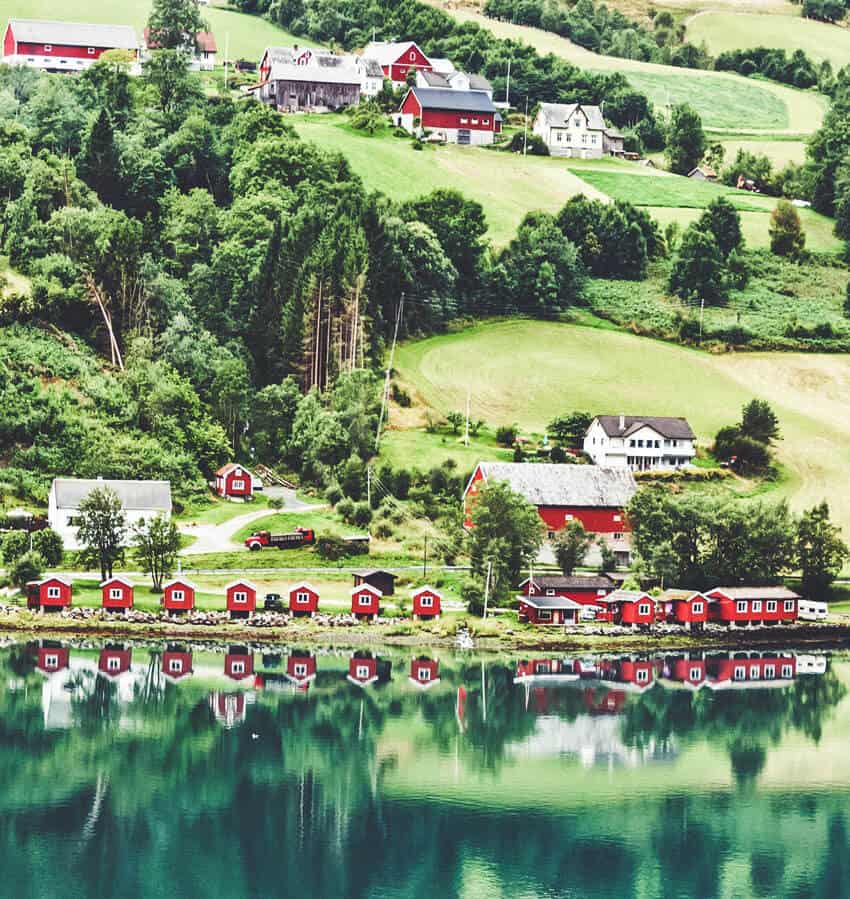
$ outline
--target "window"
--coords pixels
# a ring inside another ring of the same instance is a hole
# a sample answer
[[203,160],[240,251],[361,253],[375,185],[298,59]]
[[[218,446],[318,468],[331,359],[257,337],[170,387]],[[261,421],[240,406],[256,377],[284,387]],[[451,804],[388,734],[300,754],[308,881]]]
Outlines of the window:
[[110,588],[109,593],[109,598],[113,600],[119,600],[122,598],[123,592],[121,588]]
[[482,125],[487,126],[489,125],[489,119],[482,119],[481,122]]
[[174,673],[178,673],[182,672],[183,668],[183,661],[180,659],[170,659],[169,662],[169,672]]
[[642,616],[646,616],[650,614],[650,605],[646,603],[643,603],[638,606],[638,614]]
[[616,522],[621,522],[622,520],[622,515],[616,513],[613,517],[613,521]]
[[176,602],[180,602],[184,601],[184,590],[173,590],[171,595],[172,601]]
[[775,613],[777,609],[777,601],[767,601],[766,606],[766,611],[769,613]]
[[596,134],[592,134],[591,137],[591,143],[595,145],[597,142],[597,136]]
[[303,663],[296,663],[293,667],[293,672],[296,677],[303,677],[307,675],[307,665]]
[[410,51],[409,55],[409,59],[412,61],[416,61],[416,55],[415,51]]
[[296,594],[296,602],[300,604],[305,604],[309,603],[310,597],[309,593],[305,591],[301,591]]
[[581,119],[577,116],[574,120],[574,127],[576,128],[580,128],[581,126]]
[[775,678],[776,670],[775,665],[771,664],[765,666],[764,671],[764,677],[767,679],[771,679]]
[[567,523],[573,520],[574,518],[573,514],[569,513],[565,513],[565,523]]
[[623,533],[621,532],[615,532],[614,535],[614,539],[617,540],[622,540],[623,538]]
[[47,590],[47,597],[49,598],[56,599],[60,598],[61,594],[60,588],[56,586],[49,586]]
[[793,673],[792,666],[788,664],[783,664],[781,670],[781,674],[783,679],[788,679],[793,677]]
[[243,591],[236,591],[233,595],[233,599],[234,603],[247,603],[247,592]]
[[557,142],[562,142],[562,132],[558,131],[555,133],[556,141]]
[[746,670],[745,666],[736,666],[734,669],[734,676],[733,674],[735,680],[744,680],[746,676]]
[[736,603],[736,609],[737,613],[741,614],[745,614],[747,611],[747,603],[744,599]]
[[234,479],[232,483],[232,490],[241,490],[245,489],[245,481],[242,479]]
[[477,118],[472,118],[472,124],[475,125],[479,124],[479,119]]
[[588,134],[584,133],[582,135],[582,142],[583,144],[587,144],[587,135]]
[[691,667],[689,674],[689,679],[693,681],[700,680],[702,676],[701,668],[697,667]]
[[762,609],[762,602],[758,600],[754,600],[752,603],[752,609],[753,613],[761,613]]
[[425,594],[420,599],[420,603],[423,608],[425,607],[429,608],[433,606],[433,596]]
[[543,621],[550,621],[552,618],[552,614],[551,610],[545,609],[541,609],[538,613],[539,619]]
[[120,669],[121,661],[118,657],[110,656],[107,660],[107,671],[116,671]]
[[639,683],[646,683],[649,679],[649,672],[646,668],[641,668],[636,671],[636,681]]
[[749,674],[751,680],[756,680],[760,678],[760,666],[756,665],[752,665],[750,668],[750,676]]
[[57,668],[59,663],[59,659],[58,655],[54,654],[47,654],[44,658],[44,667],[49,668]]
[[355,674],[357,678],[364,679],[368,678],[370,675],[370,670],[368,666],[364,665],[358,665],[355,670]]
[[597,592],[597,596],[603,596],[607,595],[607,591],[604,589],[598,589]]
[[636,442],[634,439],[630,439],[629,442],[629,447],[633,448],[636,446]]
[[549,673],[550,667],[547,662],[536,662],[534,668],[536,674],[544,674]]
[[555,590],[551,588],[547,588],[545,592],[546,597],[547,596],[555,596]]
[[358,599],[359,604],[363,606],[367,606],[371,604],[371,596],[366,593],[362,593],[364,594],[359,594]]
[[52,45],[48,44],[44,44],[44,52],[47,53],[51,53],[53,48],[52,49]]
[[95,48],[93,47],[88,47],[87,50],[88,55],[94,55],[95,53]]
[[234,674],[244,674],[246,669],[246,664],[242,661],[234,661],[231,665],[231,672]]
[[784,612],[794,612],[794,600],[786,600],[784,603]]
[[702,602],[693,602],[692,605],[692,614],[697,615],[702,614],[704,606]]
[[421,681],[430,681],[431,677],[431,673],[430,669],[426,668],[419,668],[417,671],[417,679]]
[[639,448],[643,448],[644,444],[644,442],[642,439],[638,439],[637,443],[637,447]]

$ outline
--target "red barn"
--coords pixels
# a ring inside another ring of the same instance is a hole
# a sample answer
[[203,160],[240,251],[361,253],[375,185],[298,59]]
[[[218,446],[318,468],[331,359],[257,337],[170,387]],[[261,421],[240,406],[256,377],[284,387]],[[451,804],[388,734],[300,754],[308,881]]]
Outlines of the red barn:
[[102,595],[102,605],[103,609],[122,610],[128,610],[133,608],[134,602],[134,586],[132,582],[119,576],[113,576],[100,584]]
[[429,132],[448,143],[467,145],[488,145],[494,143],[494,136],[501,132],[502,120],[489,95],[484,91],[429,87],[411,87],[405,96],[398,111],[394,116],[396,124],[411,133]]
[[240,681],[246,678],[253,676],[254,670],[254,656],[246,647],[236,646],[231,646],[225,656],[224,665],[224,672],[225,676],[233,680]]
[[90,67],[105,51],[118,49],[127,51],[134,61],[138,58],[139,42],[134,30],[131,26],[20,19],[10,19],[4,34],[3,49],[3,62],[9,65],[21,65],[51,71],[80,71]]
[[412,684],[422,689],[427,689],[434,686],[439,683],[440,679],[439,672],[439,662],[435,660],[424,657],[411,660],[409,680]]
[[163,588],[163,607],[170,612],[184,612],[194,610],[196,587],[190,581],[182,579],[175,579],[165,584]]
[[359,618],[370,619],[375,617],[379,614],[380,608],[380,601],[383,595],[381,591],[372,585],[365,583],[355,587],[350,591],[351,597],[351,612]]
[[625,626],[650,626],[656,619],[656,609],[654,599],[647,593],[640,591],[624,590],[620,589],[613,592],[607,597],[612,613],[614,623]]
[[578,622],[582,606],[570,598],[554,596],[528,596],[519,598],[518,613],[519,621],[539,625],[553,625],[574,624]]
[[702,593],[695,591],[670,589],[665,591],[657,597],[657,608],[661,619],[669,623],[680,624],[687,630],[691,630],[695,626],[701,628],[708,619],[709,611],[709,601]]
[[705,593],[709,603],[709,620],[724,623],[730,626],[746,627],[763,624],[790,623],[797,620],[799,595],[784,587],[718,587]]
[[787,686],[797,675],[797,659],[792,653],[760,652],[736,652],[725,655],[712,655],[707,661],[708,686],[714,690],[778,687]]
[[27,602],[28,609],[43,611],[55,611],[71,605],[72,597],[72,585],[70,581],[55,575],[51,575],[39,581],[28,582],[26,586]]
[[287,658],[286,671],[286,676],[298,690],[305,691],[309,688],[310,683],[317,677],[317,664],[315,656],[311,654],[294,652]]
[[163,654],[161,661],[161,670],[164,677],[169,680],[176,683],[183,678],[193,673],[193,655],[191,651],[187,651],[179,647],[173,647],[169,646]]
[[98,662],[98,673],[112,679],[116,679],[130,671],[132,659],[132,649],[121,646],[110,646],[100,651]]
[[291,613],[296,616],[311,616],[318,611],[320,597],[318,592],[313,586],[306,582],[302,582],[292,587],[289,593],[289,608]]
[[623,511],[637,490],[633,474],[626,468],[602,468],[597,466],[573,464],[480,462],[476,467],[463,494],[465,527],[471,527],[474,504],[481,489],[488,482],[503,482],[537,508],[551,539],[558,531],[574,520],[579,520],[587,531],[596,534],[621,534],[630,530]]
[[42,641],[37,647],[35,668],[38,672],[48,677],[58,672],[63,671],[69,668],[70,654],[70,649],[53,641]]
[[440,593],[432,587],[426,585],[418,588],[412,591],[412,613],[414,618],[427,619],[438,617],[441,613],[441,605],[442,597]]
[[247,580],[240,580],[230,583],[225,587],[226,595],[226,606],[231,618],[239,618],[250,617],[256,608],[257,587]]
[[253,476],[247,469],[235,463],[228,463],[218,470],[215,475],[215,494],[230,499],[246,500],[253,497]]
[[404,42],[373,42],[364,47],[362,59],[374,59],[380,66],[385,77],[390,79],[395,86],[405,84],[409,72],[424,71],[432,71],[433,67],[431,62],[414,41]]

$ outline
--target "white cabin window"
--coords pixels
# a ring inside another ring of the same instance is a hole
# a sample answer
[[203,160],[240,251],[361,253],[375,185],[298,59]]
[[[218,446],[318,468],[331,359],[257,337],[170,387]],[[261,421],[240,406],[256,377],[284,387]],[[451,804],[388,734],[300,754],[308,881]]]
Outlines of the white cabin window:
[[794,612],[794,600],[786,600],[784,603],[784,612]]
[[417,672],[417,679],[420,681],[431,681],[431,673],[430,669],[426,668],[419,668]]
[[94,55],[95,53],[95,48],[93,47],[88,47],[87,50],[88,55]]
[[649,678],[649,671],[643,668],[636,671],[636,681],[640,683],[648,682]]
[[364,665],[357,665],[355,671],[356,677],[362,679],[368,678],[370,675],[370,670],[368,666]]
[[754,600],[752,603],[752,609],[753,613],[760,613],[762,610],[762,602],[758,600]]
[[47,598],[60,598],[61,594],[60,588],[56,586],[49,586],[47,589]]
[[426,594],[420,598],[420,603],[422,607],[433,607],[433,597]]
[[183,661],[180,659],[170,659],[169,662],[169,672],[174,673],[178,673],[182,672],[183,668]]
[[470,122],[469,121],[468,117],[461,117],[460,120],[460,124],[467,124]]
[[621,522],[622,520],[622,515],[618,514],[614,514],[612,520],[615,522]]
[[361,605],[368,606],[371,602],[371,596],[368,594],[360,594],[358,597],[358,603]]
[[296,677],[303,677],[307,675],[307,665],[303,663],[298,663],[293,666],[293,672]]
[[746,677],[746,670],[745,666],[737,666],[734,668],[734,672],[733,676],[735,680],[744,680]]
[[57,668],[59,663],[59,659],[58,655],[54,654],[47,654],[44,658],[44,666],[47,668]]
[[489,125],[489,119],[482,119],[481,122],[481,124],[486,126]]
[[231,665],[231,672],[234,674],[244,674],[246,669],[246,663],[242,661],[234,661]]
[[696,615],[703,613],[703,603],[699,602],[694,602],[692,605],[692,613]]
[[597,596],[604,596],[607,594],[606,593],[605,589],[598,589],[597,592]]
[[112,656],[107,659],[107,671],[116,671],[120,669],[121,663],[120,658]]
[[551,588],[547,588],[546,591],[546,596],[555,596],[555,590]]
[[415,61],[416,57],[415,51],[410,51],[409,56],[410,61]]
[[301,591],[296,594],[296,602],[300,604],[307,604],[310,598],[309,593],[305,591]]
[[776,672],[775,665],[771,664],[765,666],[764,671],[764,675],[765,679],[771,679],[775,678]]
[[693,681],[701,679],[702,674],[701,669],[697,667],[694,667],[690,669],[689,675],[689,679]]
[[783,679],[788,679],[794,676],[793,675],[792,666],[787,664],[782,666],[781,673]]
[[569,522],[573,520],[574,518],[573,514],[569,513],[565,514],[565,522]]
[[52,45],[48,44],[44,44],[44,52],[47,53],[51,53],[53,48],[52,49]]
[[744,599],[736,603],[736,610],[738,614],[743,614],[747,612],[747,603]]
[[185,594],[183,590],[172,590],[172,600],[176,602],[183,602]]
[[241,490],[245,488],[245,481],[241,479],[234,479],[232,483],[232,490]]
[[638,607],[638,615],[645,616],[650,614],[650,604],[640,604]]
[[581,126],[581,119],[577,116],[574,120],[574,127],[576,128],[580,128]]
[[479,122],[478,118],[472,118],[472,124],[475,125],[479,124]]
[[236,591],[233,595],[233,601],[236,603],[247,603],[247,592],[243,591]]
[[113,588],[115,587],[109,589],[109,598],[113,600],[119,600],[122,598],[123,592],[121,588]]
[[769,613],[775,613],[777,609],[777,601],[767,601],[766,606],[766,611]]
[[750,668],[750,680],[756,680],[760,678],[760,667],[757,665],[752,665]]

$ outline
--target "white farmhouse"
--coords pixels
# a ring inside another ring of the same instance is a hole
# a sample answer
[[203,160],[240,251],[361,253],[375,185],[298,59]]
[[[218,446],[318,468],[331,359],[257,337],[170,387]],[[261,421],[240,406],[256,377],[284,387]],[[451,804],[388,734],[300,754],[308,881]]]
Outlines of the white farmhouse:
[[128,534],[133,525],[147,521],[161,514],[169,518],[172,511],[171,487],[169,481],[150,481],[55,478],[51,486],[48,501],[48,519],[50,527],[61,535],[66,549],[80,549],[76,538],[80,503],[96,487],[107,487],[115,491],[122,503],[128,526]]
[[624,138],[615,128],[606,125],[600,107],[590,105],[541,103],[533,125],[533,133],[541,137],[549,149],[550,155],[592,159],[601,158],[606,155],[622,155],[624,148]]
[[676,470],[691,465],[696,454],[694,434],[686,419],[678,417],[631,416],[621,415],[598,415],[592,422],[584,438],[584,451],[597,465],[609,467],[627,467],[633,471],[666,470]]

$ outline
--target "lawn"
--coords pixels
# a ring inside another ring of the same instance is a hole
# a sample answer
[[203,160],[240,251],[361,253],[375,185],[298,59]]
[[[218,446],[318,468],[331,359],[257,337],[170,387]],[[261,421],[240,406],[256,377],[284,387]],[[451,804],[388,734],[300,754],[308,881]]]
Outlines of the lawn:
[[803,18],[798,15],[764,15],[756,13],[721,10],[706,10],[689,19],[687,25],[687,40],[697,45],[705,42],[713,56],[722,52],[757,47],[767,47],[787,50],[789,55],[796,50],[802,50],[817,63],[827,59],[836,71],[850,61],[850,32],[838,26]]
[[188,507],[175,518],[179,524],[189,523],[196,524],[221,524],[229,521],[234,518],[259,510],[268,504],[268,497],[258,492],[251,503],[233,502],[211,496],[208,502]]
[[[140,41],[151,7],[151,0],[112,0],[107,4],[86,0],[62,0],[61,5],[54,0],[0,0],[0,18],[4,23],[10,16],[40,19],[61,19],[69,21],[127,24],[135,27]],[[271,45],[290,45],[301,40],[266,20],[219,5],[201,7],[201,14],[215,35],[219,53],[219,61],[223,60],[226,46],[231,59],[244,58],[258,61],[264,49]]]
[[[713,355],[606,329],[520,320],[482,325],[459,333],[404,344],[397,353],[396,368],[426,402],[441,413],[464,405],[467,387],[475,398],[479,415],[491,424],[516,422],[527,431],[541,430],[556,414],[572,410],[687,416],[705,446],[719,427],[737,420],[742,405],[756,395],[769,401],[778,414],[783,435],[777,453],[789,476],[769,496],[787,496],[798,510],[828,497],[833,514],[850,537],[850,483],[845,476],[850,459],[850,422],[845,411],[850,398],[850,359],[840,355],[759,353]],[[504,361],[522,359],[522,377],[517,377],[517,366]]]
[[[453,459],[461,472],[471,472],[478,461],[482,459],[498,461],[512,461],[512,450],[497,445],[493,439],[486,440],[471,438],[468,446],[464,445],[461,437],[446,433],[444,428],[441,433],[429,433],[422,427],[399,428],[394,425],[395,408],[390,413],[390,429],[383,434],[381,445],[381,458],[389,462],[395,468],[413,467],[425,471],[440,464],[447,459]],[[480,418],[483,413],[477,407],[477,398],[473,398],[471,405],[471,416]]]

